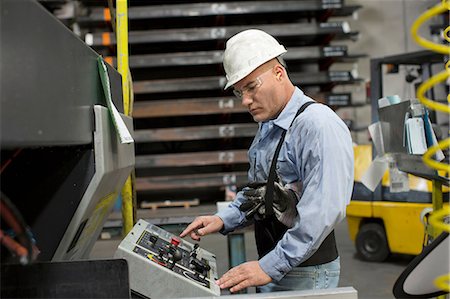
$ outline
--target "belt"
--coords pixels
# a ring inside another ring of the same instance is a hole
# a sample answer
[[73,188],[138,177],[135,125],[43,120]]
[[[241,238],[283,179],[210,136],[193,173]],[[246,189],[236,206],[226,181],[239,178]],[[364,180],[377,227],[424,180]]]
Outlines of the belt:
[[335,235],[333,230],[325,239],[315,253],[309,258],[298,266],[303,267],[324,264],[330,262],[334,260],[338,257],[338,253],[336,245]]

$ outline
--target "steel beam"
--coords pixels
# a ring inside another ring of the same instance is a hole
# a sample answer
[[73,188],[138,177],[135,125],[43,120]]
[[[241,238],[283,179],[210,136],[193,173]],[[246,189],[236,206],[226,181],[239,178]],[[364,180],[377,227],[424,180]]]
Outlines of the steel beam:
[[[200,65],[208,65],[221,64],[223,59],[223,50],[215,50],[211,51],[185,52],[137,55],[130,56],[129,64],[132,69],[142,68],[165,67],[176,67]],[[347,52],[347,46],[328,46],[324,47],[316,46],[307,46],[305,47],[289,47],[288,52],[282,57],[287,61],[316,62],[323,59],[331,58],[335,61],[339,61],[350,62],[365,56],[360,54],[354,55],[349,55]],[[106,57],[105,60],[112,61],[113,66],[117,65],[115,57]]]
[[170,154],[148,155],[136,156],[136,168],[139,169],[145,168],[168,167],[202,166],[211,165],[246,163],[248,162],[247,154],[247,150],[231,150],[227,151],[198,152],[190,153]]
[[149,142],[178,141],[185,141],[209,139],[244,137],[252,137],[256,134],[258,126],[256,123],[245,123],[241,124],[230,124],[222,125],[200,126],[169,128],[156,129],[136,130],[134,135],[136,143]]
[[212,76],[208,77],[197,77],[181,78],[171,79],[153,80],[135,81],[133,84],[133,89],[135,94],[156,93],[176,92],[181,91],[192,91],[222,89],[225,85],[226,81],[225,77],[221,76]]
[[[223,76],[210,76],[206,77],[197,77],[155,80],[135,81],[133,85],[135,94],[158,93],[172,92],[189,91],[212,90],[222,90],[226,82],[226,78]],[[290,73],[290,77],[294,84],[305,86],[317,86],[329,84],[350,84],[361,81],[360,79],[354,78],[350,71],[322,71],[324,72],[294,73]]]
[[[292,12],[305,13],[315,12],[321,14],[325,10],[332,10],[331,16],[348,16],[360,8],[360,6],[344,6],[343,0],[335,0],[331,1],[325,0],[305,0],[301,1],[295,0],[284,0],[282,1],[260,1],[222,2],[195,3],[183,4],[140,6],[131,6],[129,9],[129,20],[133,20],[194,17],[215,16],[259,14],[276,13],[288,13]],[[82,23],[89,22],[95,22],[110,21],[109,10],[102,7],[90,9],[87,15],[78,17],[76,21]]]
[[358,299],[358,292],[352,287],[338,287],[340,288],[324,289],[320,289],[297,291],[279,291],[267,293],[240,294],[224,295],[220,296],[198,297],[185,298],[188,299],[320,299]]
[[230,173],[226,172],[227,173],[214,173],[182,175],[166,176],[144,177],[136,178],[136,191],[157,191],[166,190],[189,189],[212,187],[221,187],[227,185],[234,184],[240,186],[242,186],[248,182],[247,172],[234,172]]
[[[246,107],[242,105],[240,100],[233,96],[228,97],[203,98],[185,99],[173,99],[135,102],[133,110],[133,119],[143,118],[164,117],[202,115],[240,113],[244,113],[248,111]],[[346,106],[351,104],[351,93],[316,93],[309,95],[314,99],[320,102],[335,106]]]
[[[156,43],[179,42],[189,42],[219,40],[225,40],[239,32],[249,28],[246,26],[221,26],[223,27],[162,29],[141,31],[130,31],[129,36],[129,44],[143,44]],[[252,26],[255,28],[260,29],[278,38],[285,37],[297,37],[302,38],[315,37],[327,35],[333,35],[334,40],[344,37],[349,37],[358,33],[356,32],[351,32],[347,22],[328,22],[319,24],[311,23],[266,24]],[[116,43],[114,34],[109,32],[100,32],[96,33],[86,33],[85,40],[87,44],[95,47],[102,46],[110,46]]]
[[174,116],[197,115],[240,113],[248,111],[235,96],[230,97],[203,98],[191,99],[185,99],[163,100],[147,101],[135,102],[133,110],[133,117],[136,118],[163,117]]

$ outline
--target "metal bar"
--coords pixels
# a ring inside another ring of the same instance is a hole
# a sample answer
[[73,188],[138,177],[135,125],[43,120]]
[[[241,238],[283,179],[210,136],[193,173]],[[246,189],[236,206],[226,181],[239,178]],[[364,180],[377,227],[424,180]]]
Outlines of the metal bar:
[[382,80],[382,61],[379,59],[371,59],[371,66],[370,70],[371,74],[371,83],[370,87],[371,87],[370,93],[371,101],[371,113],[372,123],[378,122],[378,101],[382,96],[383,91]]
[[[201,77],[179,78],[174,79],[152,80],[138,81],[134,82],[134,90],[135,94],[172,92],[208,90],[218,89],[222,90],[226,82],[226,78],[222,76],[210,76],[206,77]],[[303,86],[315,86],[333,83],[342,84],[349,84],[361,81],[360,79],[353,78],[353,77],[350,71],[323,71],[325,72],[303,73],[290,73],[290,77],[293,83]]]
[[[305,0],[301,1],[295,0],[285,0],[283,1],[256,1],[234,2],[222,3],[224,2],[200,3],[165,5],[137,6],[129,8],[129,18],[132,20],[153,19],[170,18],[211,16],[220,15],[239,15],[268,13],[309,12],[321,12],[327,9],[333,9],[333,15],[344,16],[350,15],[361,6],[343,6],[343,0],[328,1],[312,0]],[[103,8],[94,8],[89,11],[89,14],[78,18],[77,21],[81,23],[86,22],[91,22],[108,21],[108,10]]]
[[321,94],[313,95],[312,98],[316,100],[331,106],[343,107],[348,106],[352,106],[352,94],[350,93],[329,93],[327,94]]
[[[231,233],[227,235],[227,240],[229,260],[229,267],[230,269],[239,265],[246,262],[245,241],[245,236],[243,232],[237,233]],[[239,294],[243,294],[247,293],[247,289],[244,289],[239,292]]]
[[244,263],[246,261],[245,248],[245,244],[244,233],[232,233],[228,235],[228,240],[229,264],[230,268],[232,268],[239,265],[240,264]]
[[205,98],[191,99],[185,99],[163,100],[147,101],[135,102],[133,113],[133,118],[163,117],[172,116],[199,115],[217,114],[238,113],[247,112],[247,110],[235,96],[230,97]]
[[210,165],[225,164],[248,163],[247,150],[231,150],[229,151],[221,151],[201,152],[172,154],[146,155],[136,156],[136,169],[143,168],[170,167],[201,166]]
[[218,64],[222,63],[222,55],[223,51],[219,50],[214,51],[185,52],[177,53],[152,54],[144,55],[139,55],[131,56],[130,61],[130,65],[132,68],[149,67],[183,66],[190,65],[201,65]]
[[[130,68],[172,67],[179,66],[204,65],[221,64],[223,59],[223,50],[215,50],[211,51],[185,52],[156,54],[135,55],[130,57]],[[347,46],[330,46],[324,47],[314,46],[306,47],[290,47],[288,52],[282,57],[288,62],[293,60],[298,61],[314,62],[321,59],[328,58],[333,58],[334,61],[344,61],[349,62],[365,56],[360,54],[354,55],[347,55]],[[106,57],[106,61],[112,61],[113,65],[116,65],[116,57]]]
[[277,291],[269,293],[236,294],[228,295],[215,296],[203,297],[192,297],[188,299],[320,299],[358,299],[358,292],[352,287],[338,287],[340,288],[324,289],[320,289],[297,291]]
[[[433,211],[436,212],[443,208],[443,193],[442,189],[443,183],[438,180],[432,180],[432,203]],[[435,238],[441,234],[442,233],[442,229],[433,226],[432,231],[432,237]]]
[[247,124],[230,124],[222,125],[200,126],[189,127],[167,128],[158,129],[136,130],[134,136],[137,143],[145,142],[177,141],[201,140],[206,139],[226,138],[243,137],[253,137],[256,133],[258,126],[256,123],[249,123]]
[[[383,91],[382,72],[382,63],[380,59],[371,59],[370,71],[371,75],[370,93],[371,103],[371,113],[372,123],[379,122],[378,109],[378,101],[382,96]],[[382,192],[382,187],[380,182],[377,186],[372,194],[372,201],[381,201],[383,197]],[[377,152],[376,154],[373,145],[372,147],[372,158],[375,159]]]
[[[200,115],[218,114],[239,113],[243,113],[248,111],[246,107],[242,105],[239,99],[233,96],[231,97],[199,98],[191,99],[173,99],[135,102],[133,110],[133,118],[137,119],[140,118],[165,117],[177,116]],[[351,104],[351,93],[316,93],[310,95],[313,99],[326,104],[334,106],[347,106]]]
[[121,74],[122,78],[123,101],[124,109],[124,114],[128,116],[130,111],[129,80],[129,65],[128,42],[128,27],[127,4],[127,0],[116,0],[116,23],[117,41],[118,39],[117,47],[117,51],[118,57],[117,62],[117,71]]
[[183,78],[171,79],[155,80],[135,81],[133,86],[135,94],[154,93],[176,92],[181,91],[197,91],[201,90],[222,89],[226,82],[226,78],[222,76],[212,76],[210,77],[197,77]]
[[383,64],[407,65],[421,65],[425,63],[445,63],[445,56],[441,54],[428,50],[423,50],[419,51],[413,52],[403,54],[388,56],[373,59],[378,61]]
[[[431,63],[424,63],[421,65],[422,75],[422,82],[426,82],[429,78],[433,76],[432,65]],[[436,99],[435,94],[435,86],[433,86],[425,92],[425,96],[433,101],[437,100]],[[430,120],[432,123],[436,123],[436,111],[429,109],[429,116]]]
[[344,17],[354,15],[352,14],[357,13],[358,10],[362,8],[362,6],[360,5],[350,5],[346,6],[341,7],[343,8],[335,9],[333,10],[332,17]]
[[210,187],[219,187],[231,184],[236,184],[242,187],[247,181],[247,172],[235,172],[231,173],[198,174],[154,177],[142,177],[136,179],[136,191],[163,190],[190,189]]
[[[129,34],[129,44],[135,44],[157,43],[172,42],[189,42],[215,40],[225,40],[239,32],[248,28],[248,26],[224,26],[220,27],[163,29],[142,31],[131,31]],[[256,25],[255,28],[260,29],[276,37],[303,37],[323,35],[333,35],[335,40],[340,37],[358,34],[355,32],[351,32],[347,22],[328,22],[319,24],[309,23],[268,24],[260,25]],[[88,45],[95,46],[107,46],[114,45],[116,41],[114,35],[108,32],[100,32],[86,34],[85,40]]]
[[[122,77],[122,84],[123,100],[124,114],[128,116],[131,115],[131,111],[132,103],[130,103],[130,91],[131,83],[129,77],[129,65],[128,42],[128,13],[127,0],[116,0],[116,22],[117,46],[117,68]],[[135,203],[137,199],[133,197],[133,190],[134,180],[132,175],[130,174],[126,180],[124,185],[121,190],[122,202],[123,235],[126,236],[133,227],[135,223],[136,207]]]

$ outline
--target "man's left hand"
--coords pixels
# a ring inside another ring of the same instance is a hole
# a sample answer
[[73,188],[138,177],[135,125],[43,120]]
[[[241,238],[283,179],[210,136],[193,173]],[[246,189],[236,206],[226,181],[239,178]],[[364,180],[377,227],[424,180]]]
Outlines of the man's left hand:
[[230,292],[236,292],[249,287],[254,286],[259,286],[264,285],[272,281],[271,277],[266,274],[262,269],[257,261],[251,261],[242,264],[231,269],[227,272],[216,282],[221,289],[230,288]]

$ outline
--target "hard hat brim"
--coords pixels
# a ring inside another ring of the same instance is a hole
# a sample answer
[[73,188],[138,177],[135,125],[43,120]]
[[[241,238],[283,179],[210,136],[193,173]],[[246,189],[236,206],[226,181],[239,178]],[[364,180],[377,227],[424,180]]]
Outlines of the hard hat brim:
[[282,55],[286,53],[287,51],[284,46],[280,45],[278,49],[271,55],[267,56],[256,64],[243,70],[237,74],[234,75],[232,79],[228,80],[226,86],[225,84],[224,90],[226,90],[236,83],[242,80],[260,66],[269,61]]

